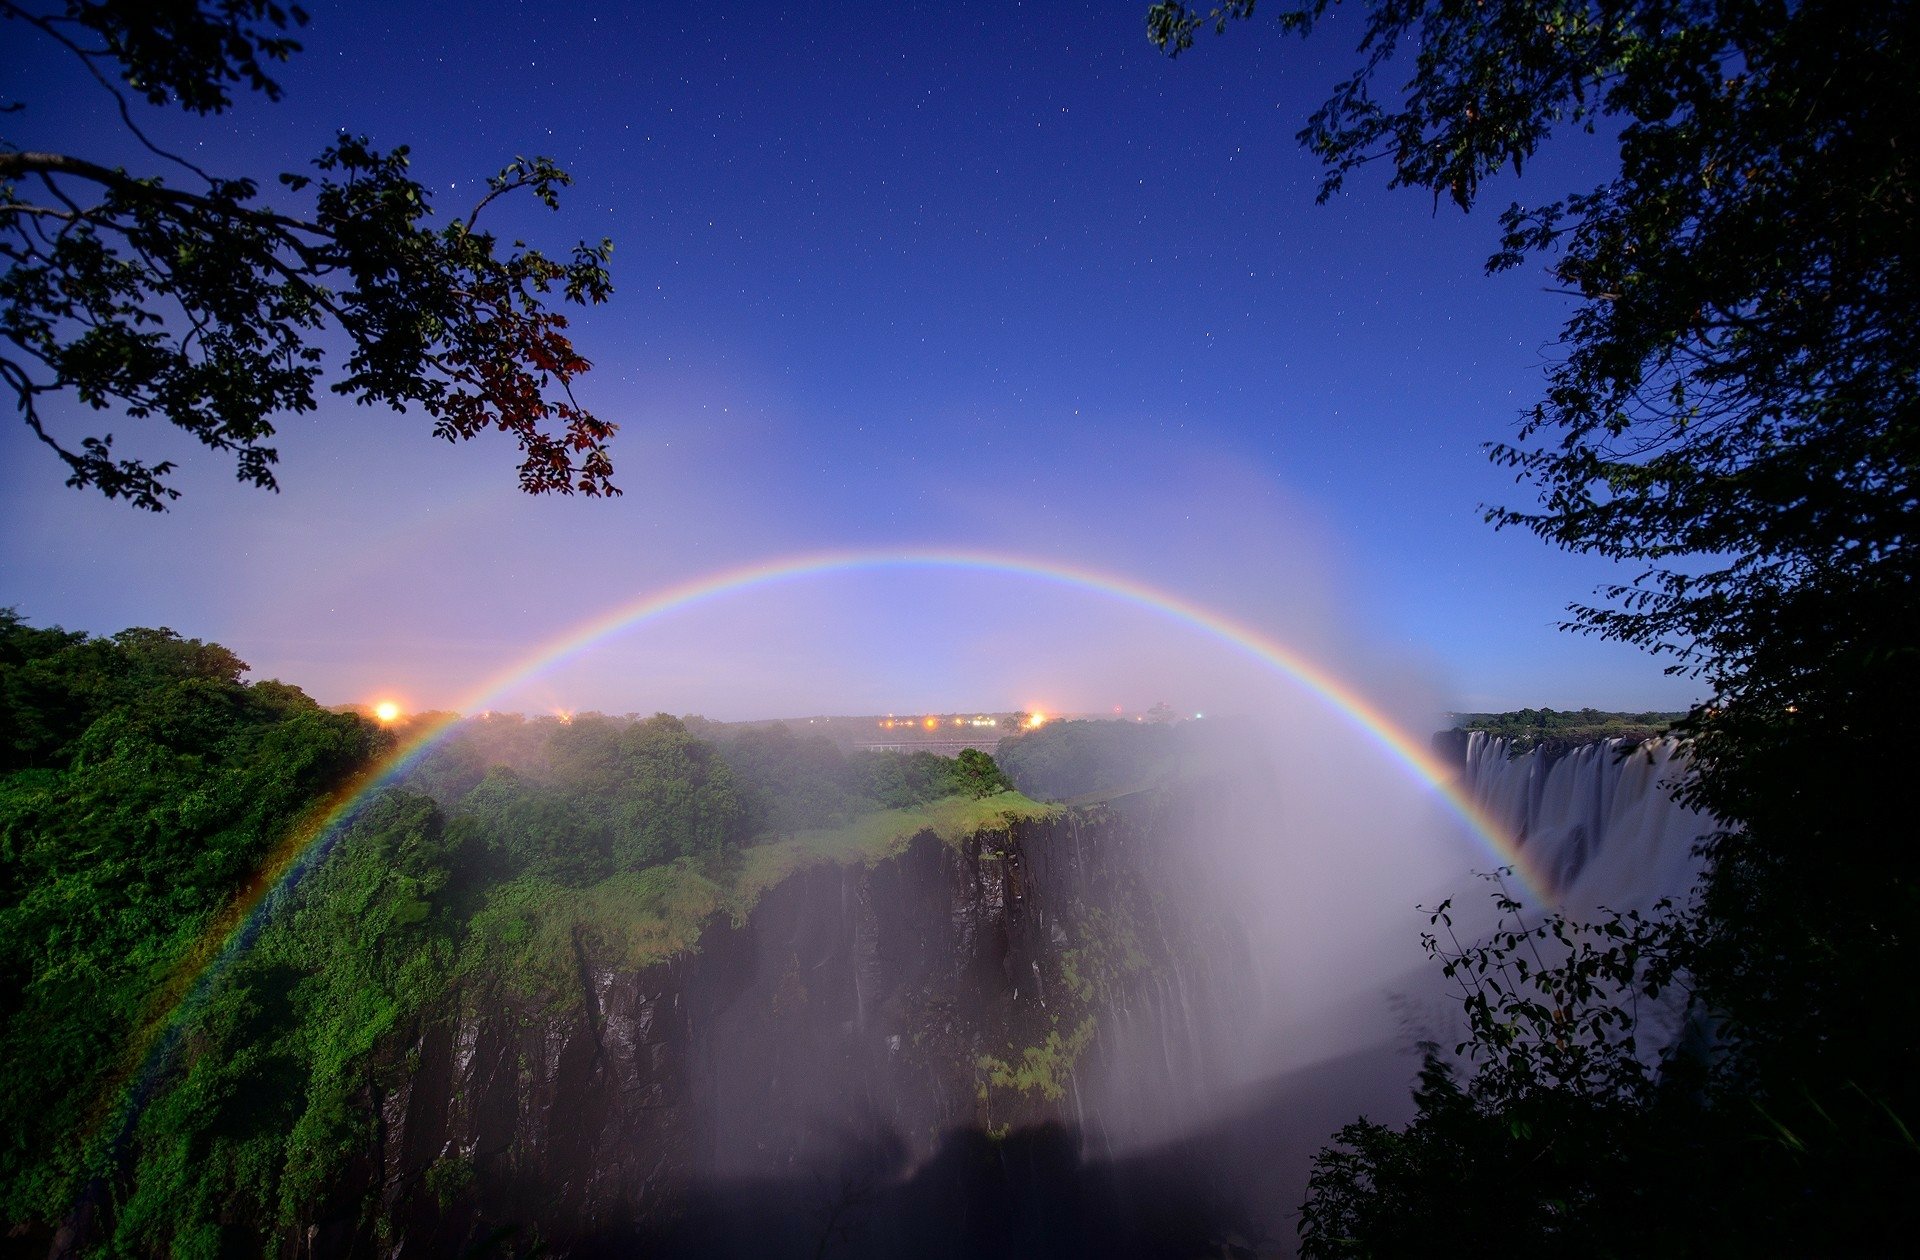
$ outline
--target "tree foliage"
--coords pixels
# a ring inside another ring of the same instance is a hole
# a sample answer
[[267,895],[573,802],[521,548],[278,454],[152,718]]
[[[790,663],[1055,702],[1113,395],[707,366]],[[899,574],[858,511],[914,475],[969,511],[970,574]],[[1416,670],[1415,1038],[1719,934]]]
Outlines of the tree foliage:
[[[242,681],[248,667],[228,649],[161,629],[130,629],[107,639],[33,626],[0,609],[0,1215],[14,1236],[46,1235],[85,1196],[100,1209],[90,1244],[117,1254],[221,1255],[277,1249],[318,1222],[368,1228],[381,1204],[362,1177],[384,1100],[409,1072],[405,1051],[457,992],[507,991],[531,1001],[579,1001],[581,953],[635,967],[692,947],[729,900],[745,865],[738,851],[778,817],[793,826],[831,826],[854,813],[997,789],[999,770],[983,753],[962,763],[925,754],[848,757],[831,744],[774,727],[743,732],[731,746],[696,737],[689,722],[671,716],[527,720],[499,714],[463,723],[415,763],[405,784],[359,804],[300,878],[271,892],[250,944],[179,1005],[165,1010],[213,925],[293,825],[392,744],[393,734],[354,714],[326,711],[286,683]],[[149,1031],[165,1026],[173,1039],[139,1074]],[[779,796],[791,789],[798,804],[783,816]],[[141,1103],[119,1111],[133,1080]]]
[[381,1098],[403,1083],[403,1064],[382,1051],[416,1031],[451,979],[459,918],[449,886],[461,857],[430,799],[387,792],[357,815],[326,862],[302,885],[201,1007],[190,1013],[180,1061],[136,1121],[124,1196],[112,1218],[114,1251],[135,1254],[216,1255],[255,1251],[274,1233],[293,1235],[317,1217],[355,1218],[372,1208],[345,1191],[346,1168],[374,1142]]
[[753,830],[785,835],[802,829],[838,826],[858,811],[862,802],[858,769],[839,746],[820,734],[800,735],[784,724],[749,727],[718,745],[741,785]]
[[[570,886],[586,886],[618,870],[635,870],[685,857],[717,858],[737,848],[746,838],[746,814],[732,771],[711,746],[693,737],[678,718],[662,714],[633,723],[588,714],[534,728],[545,740],[524,750],[538,754],[517,767],[496,762],[476,786],[445,799],[458,827],[475,831],[493,857],[492,878],[527,876]],[[438,780],[437,760],[465,761],[461,743],[454,742],[419,770],[426,782]]]
[[107,639],[28,627],[10,610],[0,612],[0,768],[0,1026],[1,1209],[12,1222],[65,1210],[84,1154],[73,1137],[101,1101],[95,1093],[121,1062],[127,1036],[150,1021],[149,994],[312,800],[364,764],[384,740],[373,726],[350,715],[329,713],[283,683],[240,683],[245,666],[226,649],[161,630],[131,630]]
[[1173,724],[1074,720],[1053,722],[1003,739],[998,748],[999,760],[1020,789],[1038,799],[1059,800],[1136,788],[1158,780],[1176,755],[1181,733]]
[[951,773],[951,780],[960,791],[977,799],[982,799],[1013,788],[1012,783],[990,755],[978,749],[963,749],[956,755]]
[[267,0],[214,0],[159,4],[136,0],[69,0],[59,6],[0,1],[5,27],[75,57],[117,102],[126,127],[155,158],[155,174],[0,142],[0,376],[28,426],[68,469],[68,482],[155,511],[176,497],[172,461],[119,455],[111,432],[72,438],[52,399],[141,420],[161,417],[211,449],[232,454],[240,481],[276,489],[276,418],[316,409],[326,331],[345,335],[345,370],[329,388],[363,405],[421,410],[449,442],[495,429],[513,435],[521,448],[520,487],[531,493],[617,494],[606,446],[616,429],[576,401],[572,383],[590,367],[567,336],[568,318],[552,303],[599,304],[610,295],[610,242],[577,245],[565,258],[499,240],[479,224],[491,202],[524,191],[552,209],[570,178],[547,158],[515,158],[463,215],[434,227],[430,192],[409,174],[409,149],[376,150],[365,137],[341,133],[306,170],[278,176],[282,206],[267,204],[256,179],[215,175],[147,140],[126,94],[203,116],[228,110],[238,90],[281,96],[269,69],[300,49],[292,34],[306,14]]
[[[1496,4],[1385,0],[1367,7],[1360,65],[1309,121],[1299,139],[1328,165],[1323,198],[1363,164],[1386,162],[1391,180],[1472,207],[1484,181],[1508,165],[1518,170],[1557,130],[1604,128],[1618,137],[1619,165],[1601,184],[1540,205],[1510,205],[1489,270],[1515,269],[1537,254],[1576,304],[1520,443],[1496,445],[1493,456],[1541,489],[1541,510],[1493,509],[1496,523],[1523,526],[1566,548],[1647,563],[1643,577],[1608,591],[1612,603],[1576,609],[1575,626],[1675,654],[1731,689],[1787,621],[1780,604],[1835,603],[1910,575],[1920,338],[1912,320],[1920,292],[1909,243],[1920,236],[1915,164],[1915,16],[1911,3],[1790,5],[1773,0],[1508,0]],[[1171,52],[1189,47],[1197,27],[1253,15],[1252,2],[1234,2],[1203,16],[1177,3],[1154,6],[1149,30]],[[1375,83],[1403,51],[1415,64],[1396,101],[1376,98]],[[1327,14],[1324,0],[1282,14],[1286,28],[1306,32]]]
[[[1363,165],[1383,163],[1390,181],[1472,208],[1495,173],[1524,164],[1569,128],[1604,137],[1617,158],[1592,186],[1502,212],[1493,272],[1539,260],[1572,305],[1539,402],[1493,458],[1539,492],[1536,506],[1490,508],[1489,520],[1628,565],[1633,576],[1572,610],[1569,628],[1643,646],[1713,690],[1678,728],[1693,742],[1685,799],[1721,819],[1698,912],[1685,926],[1685,963],[1725,1032],[1712,1112],[1740,1141],[1716,1156],[1748,1165],[1744,1177],[1715,1183],[1763,1225],[1764,1249],[1828,1249],[1846,1230],[1869,1241],[1920,1174],[1920,1093],[1905,1066],[1919,1049],[1898,994],[1920,967],[1920,863],[1899,824],[1908,714],[1920,698],[1920,581],[1912,532],[1920,502],[1920,285],[1912,245],[1920,236],[1920,17],[1910,0],[1864,5],[1828,0],[1379,0],[1364,7],[1357,63],[1299,135],[1327,167],[1323,198]],[[1200,12],[1176,1],[1149,11],[1149,34],[1171,53],[1192,47],[1195,32],[1253,15],[1251,0]],[[1305,34],[1330,15],[1324,0],[1282,11],[1283,27]]]

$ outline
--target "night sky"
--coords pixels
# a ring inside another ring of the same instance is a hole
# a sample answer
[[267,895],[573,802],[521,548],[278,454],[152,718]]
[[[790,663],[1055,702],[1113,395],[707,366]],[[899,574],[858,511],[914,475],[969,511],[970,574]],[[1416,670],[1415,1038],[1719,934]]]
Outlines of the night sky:
[[[235,485],[231,463],[136,421],[65,413],[68,437],[109,429],[130,453],[180,455],[182,500],[160,518],[63,486],[64,470],[16,421],[0,429],[0,596],[34,622],[96,632],[157,623],[224,644],[329,704],[395,694],[411,706],[452,705],[540,645],[644,590],[772,556],[835,547],[968,546],[1095,566],[1166,588],[1280,635],[1366,687],[1445,707],[1682,707],[1700,689],[1634,651],[1558,632],[1563,607],[1616,574],[1482,522],[1478,505],[1527,498],[1481,451],[1514,431],[1567,308],[1538,270],[1484,277],[1499,210],[1514,196],[1543,201],[1600,174],[1592,145],[1557,150],[1464,216],[1368,171],[1317,207],[1318,168],[1292,138],[1351,50],[1351,16],[1302,44],[1248,23],[1170,63],[1145,41],[1142,0],[1081,6],[355,4],[315,0],[304,52],[283,70],[284,102],[253,99],[219,120],[142,110],[150,131],[213,171],[262,175],[300,168],[342,127],[412,151],[444,214],[464,213],[484,176],[518,154],[550,154],[576,177],[558,215],[525,204],[493,220],[494,229],[558,249],[581,237],[613,237],[615,299],[574,326],[594,369],[579,396],[623,428],[613,447],[620,500],[530,500],[516,492],[511,442],[438,443],[423,419],[328,402],[282,426],[279,496]],[[898,572],[834,577],[726,600],[636,631],[526,693],[524,705],[705,712],[721,717],[951,708],[1211,706],[1244,694],[1219,648],[1143,612],[1009,577]],[[154,170],[83,73],[22,32],[6,31],[0,73],[29,110],[6,119],[15,141]]]

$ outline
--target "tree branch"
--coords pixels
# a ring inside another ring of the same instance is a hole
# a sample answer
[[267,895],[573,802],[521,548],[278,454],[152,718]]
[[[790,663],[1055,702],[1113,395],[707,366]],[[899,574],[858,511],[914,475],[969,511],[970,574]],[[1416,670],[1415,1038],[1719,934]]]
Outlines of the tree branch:
[[[169,187],[154,180],[130,176],[124,169],[112,168],[69,155],[36,151],[0,152],[0,181],[28,174],[65,174],[86,180],[134,198],[165,202],[204,213],[244,220],[260,226],[330,238],[331,234],[323,226],[267,210],[252,209],[232,201],[204,196]],[[305,250],[301,244],[290,240],[289,244]]]

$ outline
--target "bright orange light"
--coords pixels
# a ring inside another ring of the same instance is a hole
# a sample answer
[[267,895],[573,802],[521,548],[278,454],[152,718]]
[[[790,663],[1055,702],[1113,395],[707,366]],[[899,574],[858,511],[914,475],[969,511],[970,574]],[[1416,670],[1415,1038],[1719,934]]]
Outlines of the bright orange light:
[[373,710],[375,716],[381,723],[393,723],[401,714],[400,706],[392,701],[381,701],[374,705]]
[[939,724],[937,718],[931,717],[926,717],[923,724],[926,730],[933,730],[937,728]]
[[1026,723],[1028,728],[1037,728],[1043,725],[1047,721],[1046,714],[1036,711],[1030,713]]

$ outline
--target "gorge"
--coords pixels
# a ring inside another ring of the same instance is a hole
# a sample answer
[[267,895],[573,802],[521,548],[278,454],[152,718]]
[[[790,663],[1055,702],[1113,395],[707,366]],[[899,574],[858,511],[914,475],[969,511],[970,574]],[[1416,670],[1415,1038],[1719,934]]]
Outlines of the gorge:
[[[480,718],[454,726],[399,781],[356,804],[301,877],[269,891],[242,948],[155,1020],[156,972],[191,968],[214,911],[343,774],[381,752],[382,731],[277,683],[242,684],[230,653],[158,631],[109,641],[16,635],[50,689],[4,799],[11,836],[27,836],[10,913],[6,1062],[8,1254],[550,1255],[1046,1255],[1287,1254],[1313,1154],[1351,1117],[1405,1118],[1417,1052],[1448,1000],[1418,956],[1415,899],[1474,891],[1422,784],[1401,783],[1416,813],[1381,812],[1387,782],[1342,770],[1347,749],[1312,728],[1274,731],[1228,721],[1053,723],[970,757],[848,749],[774,725],[637,717]],[[1678,754],[1663,742],[1531,751],[1462,733],[1457,765],[1474,793],[1577,898],[1644,905],[1684,890],[1691,819],[1661,795]],[[73,936],[75,905],[103,908]]]
[[[1258,965],[1245,923],[1202,899],[1172,840],[1207,827],[1210,793],[1190,783],[1005,821],[1004,828],[943,837],[924,830],[877,858],[807,865],[768,890],[745,916],[709,921],[693,947],[645,968],[620,968],[577,937],[569,985],[516,994],[482,976],[388,1052],[370,1103],[382,1120],[339,1215],[304,1222],[310,1254],[366,1254],[387,1234],[433,1250],[468,1250],[491,1239],[585,1255],[642,1245],[667,1254],[813,1255],[1164,1254],[1238,1238],[1259,1250],[1286,1247],[1309,1156],[1345,1108],[1401,1112],[1414,1065],[1407,1046],[1380,1040],[1301,1070],[1256,1077],[1230,1048],[1254,1030]],[[1568,905],[1646,908],[1689,887],[1700,818],[1671,802],[1667,783],[1684,766],[1672,741],[1609,741],[1514,754],[1507,741],[1468,731],[1459,747],[1473,795],[1545,861]],[[1429,976],[1378,977],[1402,1006],[1432,996]]]

